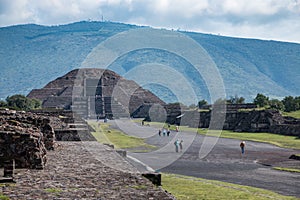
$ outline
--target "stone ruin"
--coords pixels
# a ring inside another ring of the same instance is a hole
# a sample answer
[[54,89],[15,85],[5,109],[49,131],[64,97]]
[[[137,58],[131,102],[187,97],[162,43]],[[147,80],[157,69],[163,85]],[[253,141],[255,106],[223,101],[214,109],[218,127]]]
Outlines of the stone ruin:
[[55,141],[96,141],[96,140],[91,133],[91,127],[80,117],[71,111],[67,111],[54,109],[48,110],[37,110],[29,112],[10,110],[0,110],[0,168],[4,168],[4,177],[13,177],[13,169],[18,168],[43,169],[46,163],[47,159],[46,155],[47,151],[55,149]]
[[24,131],[28,131],[28,133],[33,133],[39,131],[41,134],[42,141],[45,145],[46,150],[52,150],[54,149],[54,145],[55,137],[54,130],[51,124],[50,118],[46,116],[40,115],[35,114],[30,112],[25,112],[21,111],[19,112],[12,110],[8,110],[4,111],[0,111],[0,131],[9,131],[13,132],[15,130],[20,132]]
[[165,103],[151,92],[141,87],[135,82],[124,78],[112,71],[106,69],[88,68],[83,69],[76,69],[71,71],[63,76],[56,79],[50,82],[44,87],[40,89],[33,89],[28,95],[29,98],[35,98],[41,100],[43,108],[57,108],[74,111],[84,118],[96,119],[97,118],[115,118],[130,117],[135,111],[135,116],[144,117],[148,111],[144,109],[137,113],[136,110],[145,105],[150,105],[157,104],[164,105]]
[[56,141],[96,141],[96,140],[90,132],[95,131],[89,126],[85,120],[84,120],[79,116],[73,112],[71,111],[62,110],[58,109],[43,109],[41,110],[31,111],[38,115],[45,116],[50,119],[50,121],[49,125],[54,128],[55,137]]
[[[280,112],[276,110],[245,110],[241,111],[237,109],[227,109],[225,115],[225,120],[222,129],[225,130],[230,130],[238,132],[265,132],[278,134],[285,135],[296,136],[300,137],[300,120],[295,118],[282,116]],[[180,105],[172,104],[174,105],[168,105],[164,107],[167,114],[164,120],[166,123],[175,124],[193,127],[202,128],[209,128],[211,119],[212,110],[198,112],[197,110],[188,110],[182,109]],[[151,121],[150,115],[146,117],[146,121]],[[181,114],[183,117],[178,118]],[[157,114],[160,115],[159,111]]]
[[0,167],[4,167],[4,177],[12,177],[14,168],[22,168],[39,169],[43,169],[45,165],[47,160],[46,155],[46,150],[54,150],[54,143],[55,137],[53,128],[51,127],[49,118],[37,115],[32,113],[20,112],[9,110],[1,110],[0,113]]

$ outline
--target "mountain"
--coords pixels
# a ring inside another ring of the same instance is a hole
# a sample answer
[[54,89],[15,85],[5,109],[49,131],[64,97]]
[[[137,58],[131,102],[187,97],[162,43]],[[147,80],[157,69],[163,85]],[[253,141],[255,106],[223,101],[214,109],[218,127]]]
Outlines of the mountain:
[[[0,65],[1,69],[0,84],[0,98],[5,98],[9,95],[18,93],[27,94],[34,88],[41,88],[49,82],[76,68],[81,68],[85,60],[98,45],[121,32],[144,28],[139,26],[109,22],[78,22],[70,24],[57,26],[43,26],[31,24],[6,27],[0,28]],[[227,97],[237,95],[245,97],[250,102],[258,93],[262,93],[268,96],[279,98],[289,95],[300,96],[300,44],[283,42],[236,38],[191,32],[181,32],[171,31],[186,36],[192,39],[201,46],[215,63],[223,81]],[[194,68],[191,62],[173,52],[162,49],[148,48],[134,50],[118,57],[108,68],[128,79],[132,79],[145,88],[151,91],[165,102],[184,101],[188,104],[196,100],[185,93],[189,88],[197,98],[210,100],[211,96],[209,87],[204,76]],[[161,32],[162,36],[155,41],[157,44],[164,43],[165,30],[160,29],[155,32]],[[160,81],[146,82],[147,76],[157,76]],[[132,39],[120,44],[114,44],[121,48],[135,41]],[[154,73],[151,69],[162,69],[160,74]],[[189,49],[188,44],[183,44],[178,48]],[[174,78],[169,74],[177,74],[179,78]],[[183,84],[179,80],[184,80],[188,84]],[[213,72],[210,76],[216,76]]]

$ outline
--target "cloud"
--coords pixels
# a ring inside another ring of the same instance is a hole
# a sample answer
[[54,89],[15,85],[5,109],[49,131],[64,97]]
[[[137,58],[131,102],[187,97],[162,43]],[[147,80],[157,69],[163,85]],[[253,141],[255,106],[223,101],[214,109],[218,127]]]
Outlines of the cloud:
[[13,0],[0,0],[0,26],[4,26],[23,23],[34,23],[47,25],[62,24],[90,19],[93,20],[101,20],[103,15],[105,20],[114,21],[174,29],[201,31],[201,32],[244,37],[256,37],[266,39],[271,39],[300,42],[300,35],[296,36],[300,31],[299,23],[300,19],[300,0],[214,0],[108,0]]
[[12,2],[13,1],[5,0],[0,0],[0,25],[8,25],[18,23],[25,23],[32,18],[32,13],[28,10],[27,6],[28,2],[27,0],[16,0]]

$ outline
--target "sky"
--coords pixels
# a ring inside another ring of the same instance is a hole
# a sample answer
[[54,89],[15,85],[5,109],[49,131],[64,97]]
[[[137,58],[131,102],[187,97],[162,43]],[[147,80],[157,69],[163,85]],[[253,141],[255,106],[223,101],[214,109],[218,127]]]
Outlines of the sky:
[[78,21],[85,21],[89,20],[96,21],[109,21],[150,26],[156,28],[163,28],[187,31],[192,31],[227,36],[285,41],[300,43],[300,0],[0,0],[0,27],[10,26],[11,25],[33,23],[43,25],[53,25],[66,24]]

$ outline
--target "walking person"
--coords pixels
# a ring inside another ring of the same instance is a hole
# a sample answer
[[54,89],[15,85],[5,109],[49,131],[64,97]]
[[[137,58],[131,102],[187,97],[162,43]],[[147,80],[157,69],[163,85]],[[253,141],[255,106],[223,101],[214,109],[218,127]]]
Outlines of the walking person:
[[163,136],[167,135],[166,134],[166,129],[163,129]]
[[158,132],[159,136],[161,136],[161,130],[160,128]]
[[180,148],[180,152],[182,152],[183,148],[183,140],[181,140],[179,144]]
[[171,135],[170,134],[170,130],[168,128],[167,132],[167,136]]
[[179,140],[177,139],[174,143],[175,147],[175,151],[178,152],[179,148]]
[[240,143],[241,153],[244,154],[245,152],[245,141],[243,141]]

